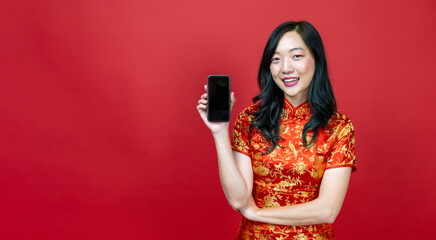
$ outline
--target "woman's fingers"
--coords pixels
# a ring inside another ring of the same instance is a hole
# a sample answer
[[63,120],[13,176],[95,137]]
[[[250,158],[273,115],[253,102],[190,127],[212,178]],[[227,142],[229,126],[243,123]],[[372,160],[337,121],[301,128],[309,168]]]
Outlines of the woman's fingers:
[[[206,112],[207,110],[207,93],[203,93],[198,101],[197,109],[202,112]],[[206,88],[207,88],[206,84],[205,87]]]
[[207,106],[202,104],[198,104],[200,105],[197,105],[197,109],[199,110],[206,111],[207,110]]
[[201,98],[198,102],[198,104],[202,104],[206,105],[207,104],[207,100],[202,98],[202,100]]
[[205,93],[201,95],[201,99],[207,99],[207,93]]
[[236,100],[234,92],[232,92],[231,95],[231,110]]

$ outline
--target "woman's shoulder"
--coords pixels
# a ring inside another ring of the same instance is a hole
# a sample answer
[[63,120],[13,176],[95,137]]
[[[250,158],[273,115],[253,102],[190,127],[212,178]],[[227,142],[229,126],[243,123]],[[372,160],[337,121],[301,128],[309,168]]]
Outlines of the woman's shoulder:
[[340,129],[346,127],[350,127],[354,128],[351,119],[344,114],[338,111],[333,114],[328,123],[329,127],[333,129]]
[[243,109],[239,114],[235,122],[234,127],[234,135],[242,134],[246,136],[248,136],[251,123],[252,123],[255,118],[254,113],[256,112],[257,108],[257,104],[253,104]]
[[336,111],[331,118],[331,120],[340,120],[351,121],[351,119],[344,114],[338,111]]

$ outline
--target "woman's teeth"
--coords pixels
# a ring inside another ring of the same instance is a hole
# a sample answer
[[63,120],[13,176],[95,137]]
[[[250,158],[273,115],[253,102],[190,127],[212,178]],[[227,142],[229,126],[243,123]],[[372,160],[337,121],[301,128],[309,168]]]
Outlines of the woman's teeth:
[[299,80],[299,78],[295,78],[291,79],[287,79],[283,81],[286,83],[289,83],[294,82]]

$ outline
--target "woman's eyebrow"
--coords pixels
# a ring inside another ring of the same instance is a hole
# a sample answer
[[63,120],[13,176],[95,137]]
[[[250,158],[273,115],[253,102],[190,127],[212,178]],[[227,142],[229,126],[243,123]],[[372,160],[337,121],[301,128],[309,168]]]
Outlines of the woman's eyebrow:
[[306,49],[299,47],[295,47],[297,48],[293,48],[288,51],[291,52],[297,50],[304,50]]
[[[293,48],[288,51],[291,52],[297,50],[301,50],[305,51],[305,49],[300,47],[295,47],[297,48]],[[280,53],[276,51],[275,54],[280,54]]]

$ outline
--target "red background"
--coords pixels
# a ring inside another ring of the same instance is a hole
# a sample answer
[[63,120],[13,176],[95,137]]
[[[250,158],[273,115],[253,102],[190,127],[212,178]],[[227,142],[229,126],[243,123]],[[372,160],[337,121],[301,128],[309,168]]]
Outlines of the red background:
[[434,72],[436,45],[436,2],[431,0],[343,1],[337,0],[237,1],[231,0],[209,1],[191,0],[187,1],[91,0],[66,1],[50,0],[3,0],[0,5],[0,160],[0,239],[233,239],[241,217],[229,207],[220,186],[214,146],[211,135],[201,121],[195,108],[208,74],[230,74],[237,100],[231,120],[249,103],[257,91],[256,75],[263,48],[269,35],[278,24],[288,20],[308,20],[318,29],[324,40],[331,75],[340,110],[352,119],[356,129],[358,171],[353,173],[347,197],[340,215],[334,225],[338,239],[421,239],[434,235],[431,223],[436,217],[434,182],[435,163],[434,154],[435,117],[433,92],[436,86]]

